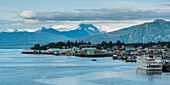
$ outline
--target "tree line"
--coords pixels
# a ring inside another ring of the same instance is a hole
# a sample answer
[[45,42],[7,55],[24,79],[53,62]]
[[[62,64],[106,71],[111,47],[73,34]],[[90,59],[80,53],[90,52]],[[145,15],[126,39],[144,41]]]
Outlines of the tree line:
[[[140,46],[143,48],[148,47],[158,46],[162,47],[165,46],[169,48],[170,48],[170,41],[164,42],[159,42],[161,41],[156,42],[140,43],[126,43],[119,41],[113,43],[112,41],[109,42],[103,41],[101,43],[97,44],[97,48],[99,49],[104,48],[104,49],[109,48],[113,48],[111,47],[115,46],[119,47],[126,46],[124,47],[131,46],[136,48]],[[77,41],[73,42],[69,40],[66,42],[60,42],[62,41],[55,43],[53,42],[46,45],[39,46],[41,45],[39,44],[35,44],[33,48],[32,46],[31,49],[42,50],[47,50],[49,48],[71,48],[71,47],[87,44],[89,45],[93,44],[89,41],[90,42],[84,42],[83,40],[81,41]]]

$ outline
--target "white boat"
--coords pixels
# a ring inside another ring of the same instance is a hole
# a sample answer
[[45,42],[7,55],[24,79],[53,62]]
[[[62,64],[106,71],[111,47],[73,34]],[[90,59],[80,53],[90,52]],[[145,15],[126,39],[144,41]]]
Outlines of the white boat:
[[157,55],[143,55],[141,56],[137,56],[137,65],[138,69],[143,69],[149,71],[162,71],[162,57]]

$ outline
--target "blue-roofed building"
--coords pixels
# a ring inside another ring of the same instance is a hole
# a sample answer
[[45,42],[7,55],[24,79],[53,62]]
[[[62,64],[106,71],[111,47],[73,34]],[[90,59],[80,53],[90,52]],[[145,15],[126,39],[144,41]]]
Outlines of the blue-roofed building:
[[79,47],[97,47],[97,45],[95,44],[84,44],[82,45],[77,46]]
[[134,47],[125,47],[126,51],[136,51],[136,48]]
[[92,44],[83,44],[85,45],[81,45],[77,46],[79,47],[83,50],[96,50],[97,48],[96,49],[97,45],[95,44],[90,45]]

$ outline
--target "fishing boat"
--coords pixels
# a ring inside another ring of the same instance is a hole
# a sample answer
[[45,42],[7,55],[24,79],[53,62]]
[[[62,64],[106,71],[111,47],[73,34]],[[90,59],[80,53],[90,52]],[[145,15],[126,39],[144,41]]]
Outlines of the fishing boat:
[[132,56],[129,56],[124,59],[122,60],[125,62],[136,62],[136,57]]
[[149,71],[162,71],[162,57],[159,55],[140,55],[142,56],[137,56],[137,65],[138,69],[143,69]]
[[114,53],[113,58],[114,59],[118,59],[118,55],[115,55]]

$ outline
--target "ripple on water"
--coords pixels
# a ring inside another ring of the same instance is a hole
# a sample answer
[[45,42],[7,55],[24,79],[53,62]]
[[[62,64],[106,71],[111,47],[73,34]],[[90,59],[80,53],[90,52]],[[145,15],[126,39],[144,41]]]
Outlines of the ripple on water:
[[83,58],[72,56],[65,56],[43,55],[24,55],[19,53],[23,50],[19,50],[14,49],[6,50],[8,49],[3,49],[3,54],[0,55],[0,85],[101,85],[99,84],[106,85],[144,85],[170,85],[170,73],[164,73],[152,75],[144,75],[148,73],[145,73],[136,71],[136,63],[127,63],[117,60],[112,60],[112,58],[94,58],[98,60],[94,62],[90,60],[95,59],[93,58]]

